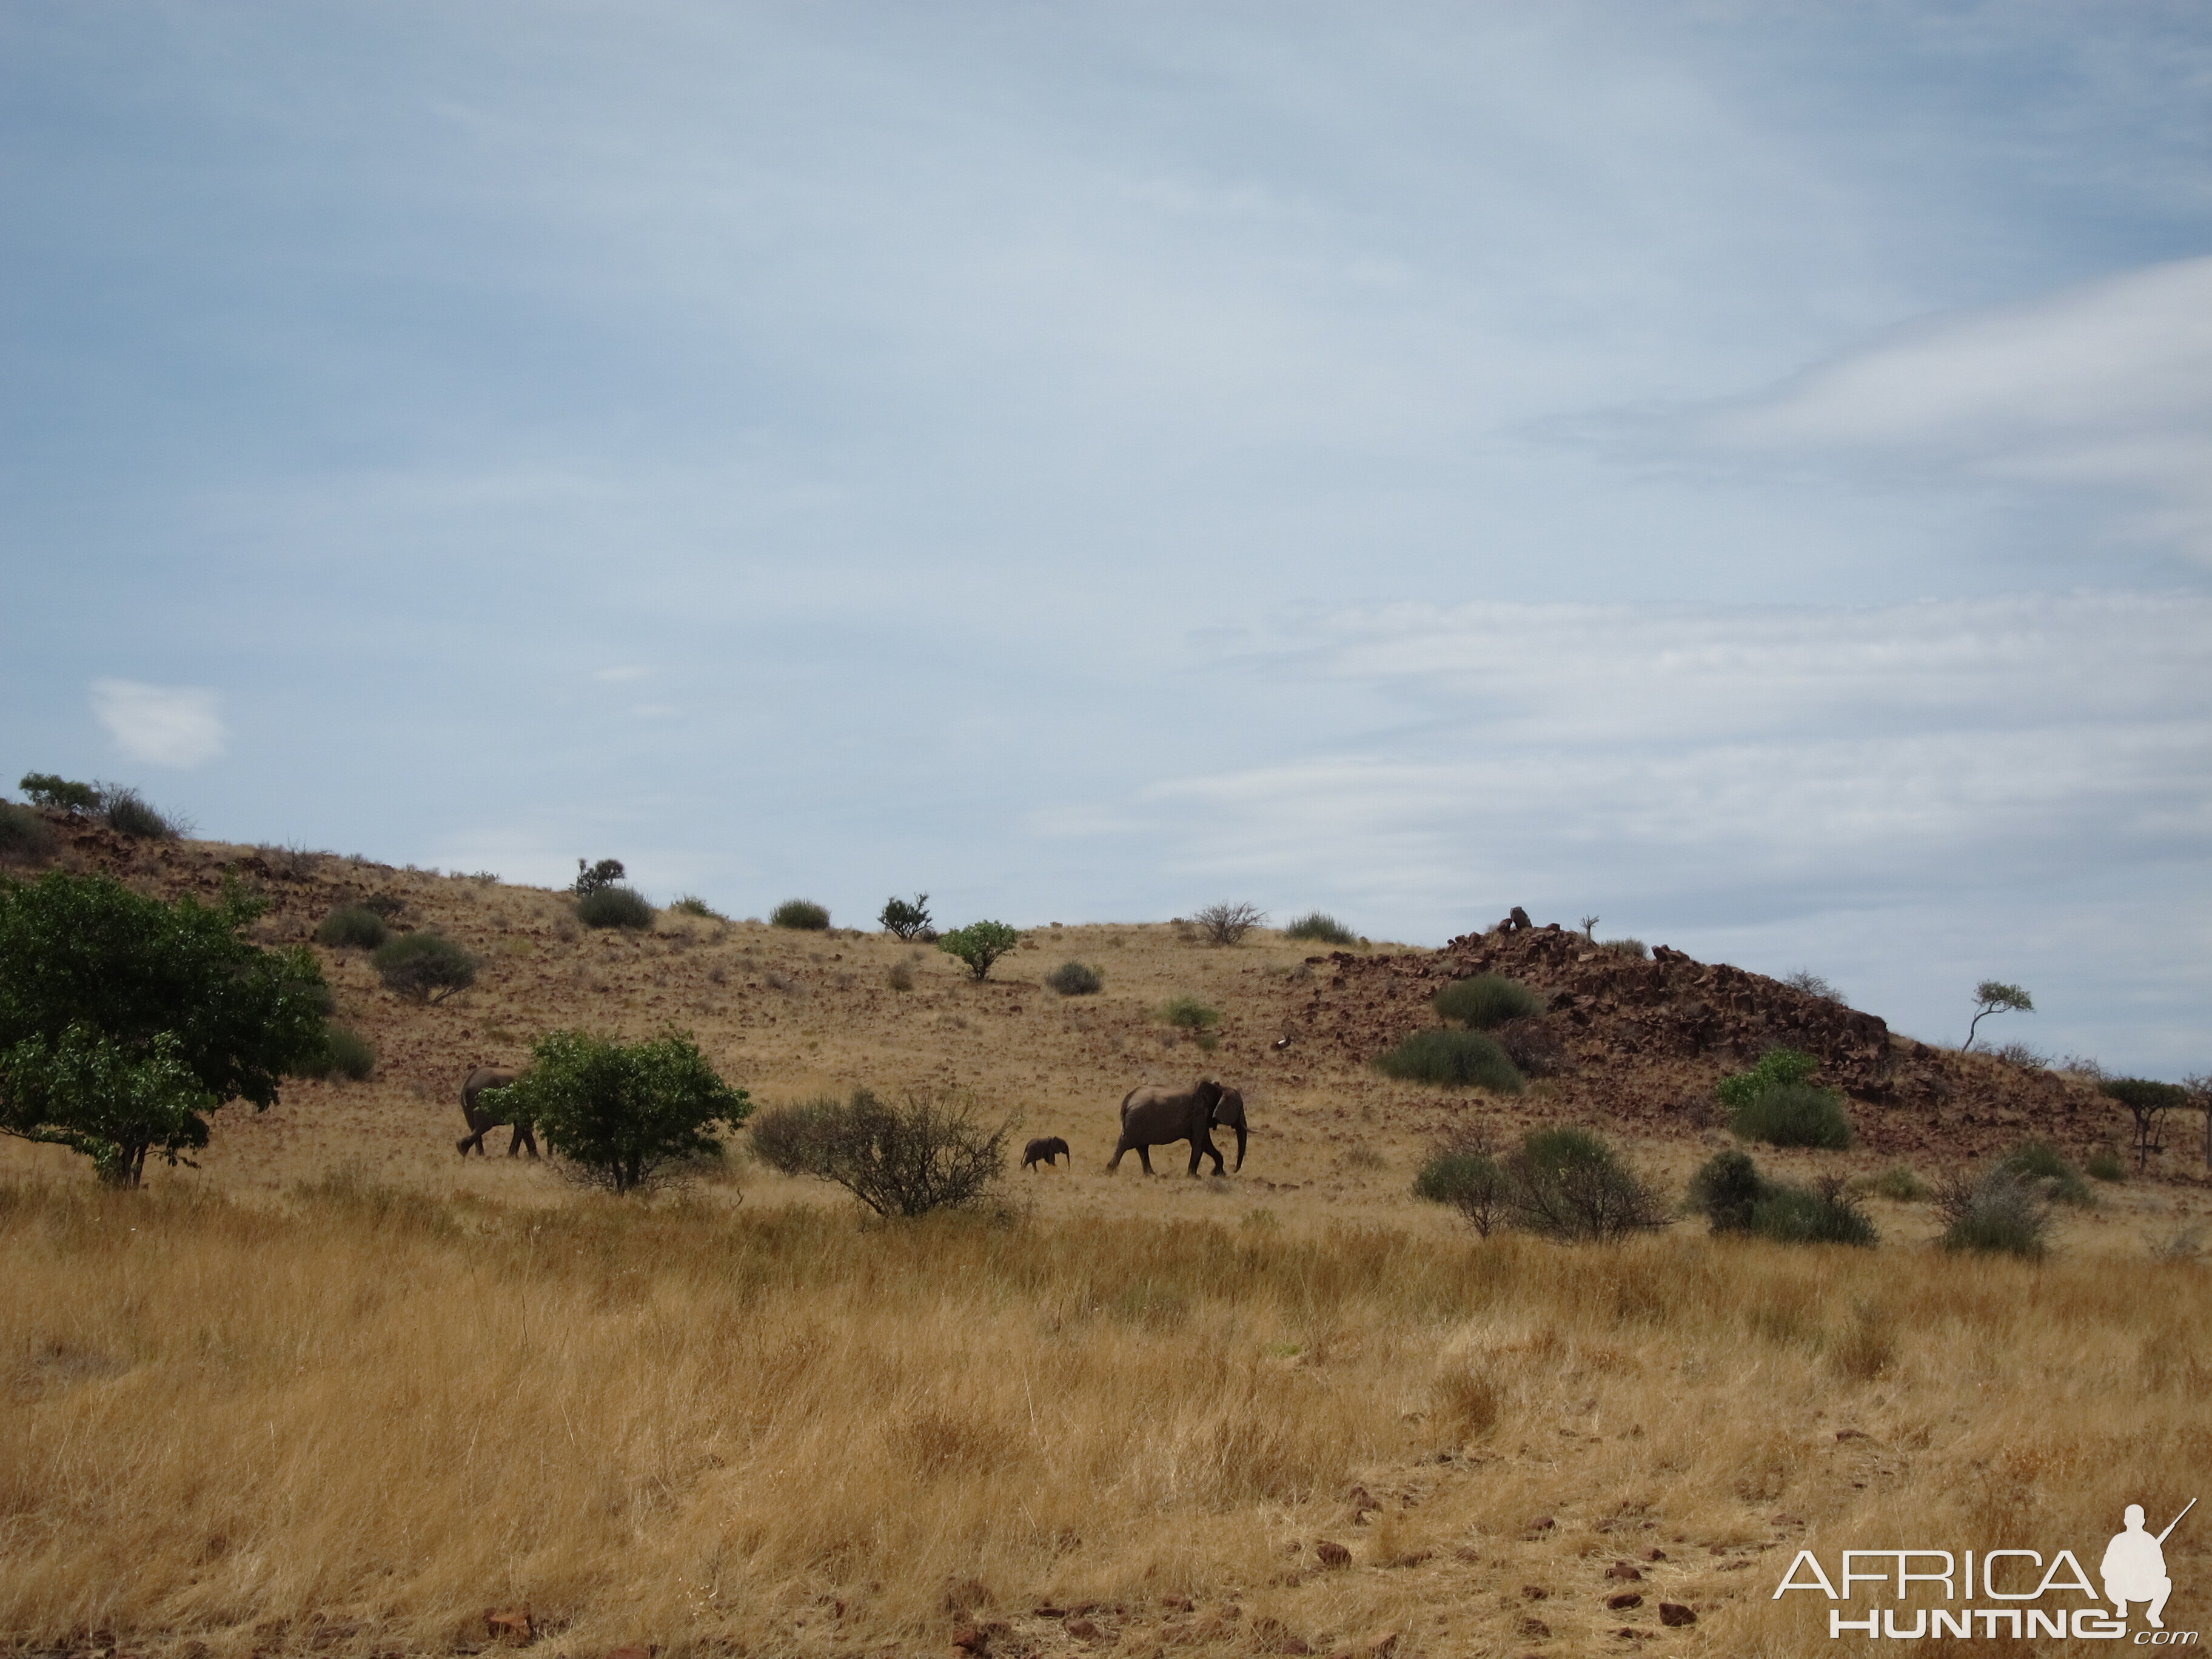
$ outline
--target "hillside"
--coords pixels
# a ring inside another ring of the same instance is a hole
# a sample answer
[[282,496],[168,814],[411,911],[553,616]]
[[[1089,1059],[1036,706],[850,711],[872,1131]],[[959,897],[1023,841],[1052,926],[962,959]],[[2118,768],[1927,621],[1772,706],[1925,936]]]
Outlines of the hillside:
[[[317,947],[346,1020],[374,1041],[380,1063],[368,1083],[295,1082],[270,1113],[224,1112],[199,1180],[274,1189],[348,1165],[405,1183],[558,1193],[549,1175],[460,1165],[458,1083],[475,1065],[521,1062],[538,1032],[570,1024],[636,1037],[672,1024],[692,1030],[724,1073],[764,1104],[851,1090],[951,1085],[972,1091],[988,1110],[1022,1115],[1021,1135],[1060,1134],[1075,1148],[1073,1171],[1026,1176],[1017,1188],[1048,1213],[1170,1214],[1263,1203],[1286,1225],[1362,1219],[1442,1228],[1444,1218],[1407,1196],[1407,1182],[1437,1133],[1472,1115],[1508,1135],[1533,1122],[1583,1122],[1620,1139],[1663,1182],[1677,1182],[1721,1143],[1712,1085],[1778,1042],[1820,1055],[1820,1081],[1847,1091],[1861,1146],[1850,1153],[1764,1152],[1778,1167],[1866,1171],[1903,1159],[1931,1176],[2033,1136],[2080,1155],[2125,1139],[2124,1114],[2079,1080],[1893,1037],[1881,1019],[1723,964],[1702,964],[1662,945],[1644,961],[1596,948],[1559,926],[1499,926],[1432,951],[1395,946],[1324,952],[1261,928],[1237,948],[1215,948],[1176,923],[1036,927],[982,984],[946,954],[850,927],[810,933],[662,911],[650,933],[579,928],[566,893],[273,848],[127,840],[89,821],[56,817],[68,866],[108,869],[164,896],[242,883],[269,905],[255,932],[264,943],[303,944],[333,907],[374,897],[395,911],[393,927],[444,932],[483,963],[474,988],[426,1008],[387,993],[362,952]],[[1537,1081],[1518,1098],[1437,1090],[1382,1078],[1366,1062],[1408,1030],[1436,1022],[1427,1000],[1442,983],[1479,970],[1506,973],[1548,994],[1553,1007],[1522,1038]],[[1102,1178],[1121,1097],[1139,1082],[1185,1083],[1204,1073],[1243,1090],[1255,1127],[1243,1176],[1225,1185],[1143,1182],[1129,1160],[1115,1181]],[[2069,1231],[2102,1249],[2118,1216],[2163,1218],[2172,1193],[2202,1178],[2179,1144],[2158,1182],[2121,1188],[2100,1215],[2069,1218]],[[1162,1003],[1188,995],[1222,1012],[1211,1052],[1160,1021]],[[1102,994],[1062,999],[1041,978],[1071,958],[1103,969]],[[1924,1206],[1882,1214],[1885,1234],[1907,1241],[1927,1234]],[[753,1170],[742,1178],[765,1195],[817,1199],[815,1189]],[[0,1146],[1,1159],[59,1156]]]

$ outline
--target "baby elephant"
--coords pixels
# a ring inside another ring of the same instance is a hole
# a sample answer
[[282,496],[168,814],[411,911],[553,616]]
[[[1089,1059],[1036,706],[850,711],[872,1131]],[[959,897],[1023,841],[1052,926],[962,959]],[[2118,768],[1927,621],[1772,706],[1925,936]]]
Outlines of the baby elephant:
[[1057,1137],[1034,1139],[1027,1144],[1022,1161],[1024,1170],[1040,1163],[1056,1168],[1059,1158],[1068,1158],[1072,1166],[1072,1155],[1066,1139]]

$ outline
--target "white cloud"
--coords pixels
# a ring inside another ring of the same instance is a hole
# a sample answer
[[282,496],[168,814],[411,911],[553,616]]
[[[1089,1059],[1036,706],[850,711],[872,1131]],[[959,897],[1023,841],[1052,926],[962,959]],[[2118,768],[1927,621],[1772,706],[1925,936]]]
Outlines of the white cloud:
[[2212,562],[2212,256],[2149,267],[2014,306],[1936,319],[1807,373],[1768,395],[1731,406],[1705,422],[1704,436],[1725,447],[1755,452],[1839,452],[1875,455],[1916,467],[1956,466],[1990,477],[2052,483],[2117,486],[2142,492],[2154,503],[2137,526],[2175,540],[2197,556]]
[[192,768],[224,753],[227,733],[219,714],[219,694],[207,688],[157,686],[129,680],[105,678],[92,682],[90,698],[94,714],[127,757],[145,763],[178,768]]

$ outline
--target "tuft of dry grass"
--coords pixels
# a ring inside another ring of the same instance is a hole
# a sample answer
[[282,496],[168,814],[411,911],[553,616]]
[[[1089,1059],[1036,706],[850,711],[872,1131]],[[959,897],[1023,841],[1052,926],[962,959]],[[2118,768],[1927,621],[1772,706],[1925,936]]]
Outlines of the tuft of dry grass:
[[[1948,1535],[1979,1547],[2108,1534],[2125,1502],[2174,1510],[2212,1462],[2200,1401],[2212,1376],[2212,1305],[2201,1266],[2072,1267],[1673,1237],[1584,1249],[1364,1227],[1304,1233],[1203,1221],[931,1219],[875,1226],[823,1208],[573,1200],[555,1209],[380,1188],[354,1171],[254,1206],[179,1185],[137,1196],[30,1180],[0,1187],[0,1636],[40,1647],[99,1630],[138,1650],[443,1652],[482,1641],[484,1607],[526,1601],[568,1653],[635,1644],[814,1656],[941,1644],[962,1620],[1001,1620],[1041,1655],[1083,1648],[1041,1605],[1074,1608],[1126,1646],[1248,1651],[1255,1629],[1326,1650],[1395,1627],[1425,1654],[1506,1651],[1527,1612],[1516,1586],[1549,1584],[1542,1619],[1570,1651],[1644,1615],[1607,1609],[1605,1568],[1633,1548],[1662,1547],[1649,1587],[1700,1611],[1670,1652],[1801,1652],[1810,1625],[1766,1598],[1793,1550]],[[2201,1620],[2209,1575],[2178,1565],[2171,1623]],[[1348,1565],[1322,1571],[1322,1539],[1341,1543]]]

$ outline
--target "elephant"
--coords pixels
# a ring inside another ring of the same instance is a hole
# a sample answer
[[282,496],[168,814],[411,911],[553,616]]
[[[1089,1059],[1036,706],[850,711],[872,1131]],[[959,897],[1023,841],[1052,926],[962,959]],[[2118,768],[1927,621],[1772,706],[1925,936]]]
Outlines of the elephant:
[[1115,1172],[1127,1151],[1137,1150],[1146,1174],[1153,1174],[1149,1158],[1149,1146],[1188,1139],[1192,1148],[1188,1173],[1195,1177],[1202,1158],[1212,1157],[1216,1176],[1225,1173],[1223,1155],[1212,1144],[1209,1130],[1217,1126],[1234,1127],[1237,1141],[1237,1170],[1240,1171],[1247,1145],[1247,1125],[1242,1092],[1204,1079],[1190,1090],[1173,1091],[1146,1085],[1132,1090],[1121,1104],[1121,1135],[1107,1170]]
[[507,1156],[515,1157],[520,1148],[526,1145],[532,1159],[539,1156],[533,1125],[528,1119],[517,1120],[477,1104],[478,1096],[487,1090],[502,1089],[516,1081],[520,1073],[513,1068],[483,1066],[472,1070],[461,1086],[461,1104],[471,1133],[457,1143],[457,1149],[465,1158],[472,1146],[480,1156],[485,1155],[483,1138],[491,1128],[513,1121],[514,1129]]
[[1040,1162],[1054,1168],[1060,1157],[1068,1157],[1072,1162],[1072,1154],[1066,1140],[1057,1136],[1033,1139],[1027,1144],[1022,1160],[1022,1166],[1025,1170]]

